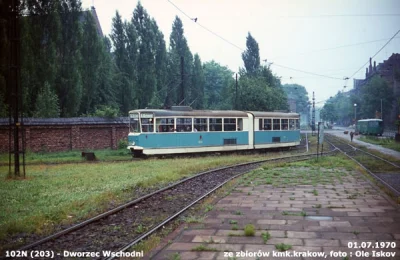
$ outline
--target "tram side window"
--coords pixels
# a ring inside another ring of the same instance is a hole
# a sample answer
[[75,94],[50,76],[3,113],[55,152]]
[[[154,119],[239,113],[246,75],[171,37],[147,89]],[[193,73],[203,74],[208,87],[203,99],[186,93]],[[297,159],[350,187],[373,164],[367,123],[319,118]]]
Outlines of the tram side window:
[[207,130],[207,119],[205,118],[195,118],[194,121],[194,127],[193,131],[195,132],[199,131],[200,132],[206,132]]
[[378,127],[379,125],[380,124],[376,121],[371,121],[370,123],[369,121],[369,126],[372,127]]
[[242,118],[238,118],[237,129],[237,131],[243,131],[243,119]]
[[192,130],[192,118],[177,118],[176,121],[176,128],[177,132],[191,132]]
[[210,118],[209,121],[209,125],[210,131],[222,131],[222,118]]
[[289,130],[295,130],[296,128],[295,119],[289,119]]
[[142,128],[142,132],[152,132],[154,131],[153,126],[153,119],[151,118],[142,118],[141,121]]
[[273,119],[273,130],[280,130],[280,119]]
[[284,130],[288,130],[288,119],[281,119],[281,129]]
[[159,132],[174,132],[174,119],[172,118],[157,118],[156,121],[156,131]]
[[295,119],[296,123],[296,129],[300,129],[300,120],[299,119]]
[[224,131],[236,131],[236,118],[224,118]]
[[264,119],[264,130],[272,130],[272,119],[266,118],[268,119]]

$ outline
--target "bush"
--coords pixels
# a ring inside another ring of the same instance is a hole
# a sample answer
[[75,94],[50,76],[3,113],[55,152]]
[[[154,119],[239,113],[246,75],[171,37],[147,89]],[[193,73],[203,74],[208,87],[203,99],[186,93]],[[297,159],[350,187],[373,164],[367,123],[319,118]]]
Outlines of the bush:
[[118,143],[118,149],[126,149],[128,145],[129,144],[127,139],[125,138],[121,139],[120,139]]
[[97,108],[94,113],[94,116],[100,117],[113,118],[117,117],[119,113],[119,109],[111,106],[101,106]]

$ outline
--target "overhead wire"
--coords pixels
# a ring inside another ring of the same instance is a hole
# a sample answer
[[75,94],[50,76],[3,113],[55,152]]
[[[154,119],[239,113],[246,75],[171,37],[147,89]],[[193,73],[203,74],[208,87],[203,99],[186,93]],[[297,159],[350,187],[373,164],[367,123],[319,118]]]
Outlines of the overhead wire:
[[[369,59],[372,59],[382,51],[400,32],[400,30],[398,30],[382,47]],[[360,67],[357,71],[352,74],[349,78],[353,78],[356,74],[368,64],[370,60],[367,61],[367,62]]]
[[317,15],[298,16],[281,16],[281,18],[321,18],[340,17],[383,17],[396,16],[400,16],[400,14],[396,13],[392,13],[394,14],[335,14]]
[[[213,31],[202,25],[194,18],[190,16],[170,0],[166,0],[190,20],[194,22],[202,28],[225,42],[238,49],[241,51],[245,51],[244,49],[235,44],[223,37]],[[343,78],[333,77],[325,75],[315,73],[297,69],[278,64],[273,62],[269,62],[272,66],[272,64],[276,66],[295,71],[315,76],[322,77],[339,80],[343,80]]]
[[[370,41],[362,42],[351,44],[344,45],[333,47],[321,49],[305,52],[295,54],[291,54],[291,56],[300,56],[314,53],[319,52],[327,51],[332,50],[336,50],[338,49],[351,47],[356,46],[363,45],[371,43],[379,42],[388,40],[391,38],[387,38],[383,39],[375,40]],[[290,56],[276,56],[278,57],[274,57],[273,59],[281,59]],[[396,37],[396,38],[400,38],[400,37]]]
[[[352,78],[362,69],[369,63],[369,59],[365,64],[349,77],[344,77],[342,78],[325,75],[307,71],[297,69],[275,63],[276,62],[267,62],[271,65],[275,65],[275,66],[311,75],[321,77],[338,80],[345,80],[345,84],[344,88],[348,87],[347,86],[348,80]],[[186,13],[176,5],[170,0],[166,0],[189,19],[194,22],[202,28],[227,43],[241,51],[245,51],[244,49],[235,44],[223,37],[211,30],[197,22],[197,18],[193,18]],[[367,15],[331,15],[311,16],[308,17],[336,17],[359,16],[400,16],[400,14],[369,14]],[[377,52],[370,58],[373,58],[383,50],[397,35],[400,31],[399,29]],[[383,41],[381,40],[373,41],[348,45],[341,46],[330,48],[318,50],[316,51],[321,51],[335,49],[364,44],[372,42]],[[302,16],[297,16],[300,17]]]

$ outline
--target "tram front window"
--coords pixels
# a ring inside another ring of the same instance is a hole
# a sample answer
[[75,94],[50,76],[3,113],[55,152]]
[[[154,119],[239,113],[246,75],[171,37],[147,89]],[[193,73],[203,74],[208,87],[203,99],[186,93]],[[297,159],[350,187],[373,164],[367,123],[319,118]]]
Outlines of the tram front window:
[[130,120],[129,122],[129,126],[130,132],[134,132],[136,133],[140,132],[139,125],[139,118],[138,113],[131,113],[129,116]]
[[153,132],[153,119],[151,118],[141,118],[142,132]]

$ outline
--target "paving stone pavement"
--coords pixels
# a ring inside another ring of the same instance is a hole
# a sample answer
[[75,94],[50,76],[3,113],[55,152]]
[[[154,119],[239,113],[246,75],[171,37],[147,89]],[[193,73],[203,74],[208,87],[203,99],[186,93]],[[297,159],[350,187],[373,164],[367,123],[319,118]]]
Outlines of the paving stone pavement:
[[[240,186],[218,202],[210,212],[201,224],[183,225],[167,238],[169,242],[164,248],[151,256],[151,259],[287,259],[400,259],[400,207],[385,195],[382,191],[378,190],[357,173],[353,172],[341,183],[337,181],[328,185],[301,185],[281,187],[273,187],[272,185]],[[253,224],[256,229],[255,236],[244,236],[243,228],[247,224]],[[275,246],[280,243],[289,244],[293,247],[286,252],[279,252]],[[268,233],[271,237],[265,242],[262,237],[262,233]],[[378,257],[378,253],[389,254],[384,257]],[[313,216],[326,218],[313,219]],[[236,223],[238,230],[233,230]],[[299,251],[306,253],[298,255]],[[347,253],[347,258],[342,253]],[[395,244],[395,248],[389,247]],[[196,247],[199,251],[193,251]]]

